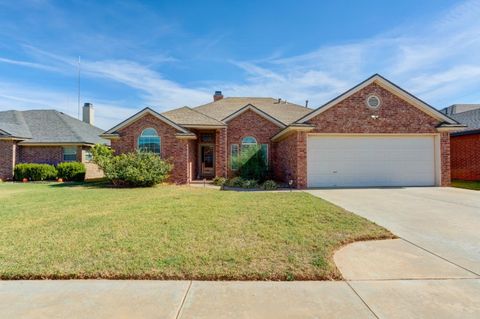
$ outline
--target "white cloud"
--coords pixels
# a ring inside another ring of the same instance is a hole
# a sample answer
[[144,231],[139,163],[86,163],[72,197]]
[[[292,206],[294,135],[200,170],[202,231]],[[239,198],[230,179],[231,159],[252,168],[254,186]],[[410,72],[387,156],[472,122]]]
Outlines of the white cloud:
[[[41,109],[55,109],[78,119],[78,109],[77,98],[75,94],[67,94],[57,91],[50,91],[40,87],[35,87],[10,83],[0,82],[0,110],[8,110],[13,109],[18,110]],[[123,106],[117,101],[110,101],[98,100],[94,102],[95,112],[95,125],[106,130],[115,124],[134,114],[137,110]]]
[[[438,108],[454,103],[477,102],[480,98],[480,53],[480,0],[473,0],[464,2],[435,17],[412,24],[400,26],[393,30],[380,33],[374,37],[351,42],[324,46],[297,56],[282,57],[277,48],[272,48],[272,54],[269,58],[246,61],[228,60],[224,62],[237,66],[240,71],[238,79],[232,82],[218,81],[189,87],[168,78],[162,71],[162,63],[183,63],[177,59],[159,53],[155,69],[151,64],[125,59],[82,60],[82,73],[84,77],[93,77],[116,82],[133,89],[138,93],[139,101],[133,106],[126,105],[114,97],[106,101],[91,101],[98,106],[99,119],[105,127],[109,127],[146,105],[153,106],[160,111],[184,105],[193,106],[210,101],[213,88],[221,88],[226,96],[265,96],[280,97],[302,105],[307,98],[312,106],[319,106],[374,73],[380,73]],[[46,93],[39,87],[6,90],[0,86],[0,102],[7,102],[20,107],[22,103],[33,106],[54,100],[53,107],[59,108],[72,105],[75,110],[76,98],[53,91]],[[71,74],[76,65],[76,58],[48,52],[32,46],[24,46],[33,61],[19,61],[1,57],[0,62],[67,74]],[[29,101],[20,101],[26,97]]]

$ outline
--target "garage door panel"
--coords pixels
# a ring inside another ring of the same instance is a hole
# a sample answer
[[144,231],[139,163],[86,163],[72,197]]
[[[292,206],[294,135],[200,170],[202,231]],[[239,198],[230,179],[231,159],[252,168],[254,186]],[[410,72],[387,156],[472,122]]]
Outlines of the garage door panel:
[[429,186],[435,184],[434,143],[434,136],[420,136],[416,137],[400,136],[354,136],[309,136],[307,144],[307,167],[308,183],[310,187],[329,187],[386,186]]

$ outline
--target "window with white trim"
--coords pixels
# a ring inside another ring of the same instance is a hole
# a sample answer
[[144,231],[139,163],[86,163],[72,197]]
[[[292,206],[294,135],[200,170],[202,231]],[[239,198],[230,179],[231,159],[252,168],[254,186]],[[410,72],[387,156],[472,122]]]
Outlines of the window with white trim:
[[73,146],[71,147],[64,147],[63,150],[63,161],[66,162],[76,161],[77,159],[77,147]]
[[156,130],[152,128],[147,128],[142,131],[142,132],[138,139],[138,149],[139,151],[150,152],[160,155],[161,142],[161,138],[158,135]]
[[239,145],[237,144],[231,144],[231,154],[230,158],[231,162],[231,169],[233,170],[237,170],[239,167]]

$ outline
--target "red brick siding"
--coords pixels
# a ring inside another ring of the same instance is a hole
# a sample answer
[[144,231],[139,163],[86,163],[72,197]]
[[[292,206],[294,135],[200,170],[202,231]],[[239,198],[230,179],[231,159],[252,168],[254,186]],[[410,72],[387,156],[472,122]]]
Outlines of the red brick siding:
[[0,140],[0,179],[5,180],[9,180],[13,178],[13,171],[16,160],[17,154],[17,149],[16,142],[11,140]]
[[188,143],[188,181],[192,181],[192,180],[196,179],[197,169],[196,155],[197,153],[197,145],[198,145],[196,140],[189,140]]
[[459,136],[451,136],[451,174],[453,179],[470,180],[480,180],[480,132],[479,134],[475,134]]
[[[313,118],[308,122],[316,126],[314,132],[323,133],[432,133],[436,133],[436,127],[440,122],[417,108],[378,85],[373,83],[317,116]],[[381,98],[381,106],[376,110],[367,107],[365,103],[367,97],[372,94],[375,94]],[[372,114],[379,117],[373,120]]]
[[[417,108],[378,85],[373,83],[308,121],[309,124],[314,124],[315,128],[312,133],[365,133],[402,134],[437,133],[436,126],[441,123]],[[289,170],[296,172],[294,178],[297,182],[299,188],[305,188],[307,184],[306,141],[307,135],[303,133],[296,134],[297,144],[296,150],[297,154],[296,169],[290,167]],[[441,185],[446,186],[450,185],[449,144],[448,133],[442,133],[440,138],[441,148]],[[381,98],[381,106],[376,110],[368,108],[365,103],[366,99],[370,94],[375,94]],[[295,161],[283,161],[279,168],[284,171],[286,163],[295,164]],[[283,147],[285,151],[289,148],[281,143],[291,143],[291,141],[279,142],[279,144],[279,151]],[[377,115],[378,119],[373,119],[371,115]]]
[[215,137],[215,176],[227,177],[227,149],[228,151],[227,144],[227,131],[226,127],[221,129],[217,129]]
[[288,183],[289,180],[292,179],[295,187],[300,188],[305,188],[307,184],[306,167],[306,132],[297,132],[290,135],[284,139],[274,144],[274,152],[273,167],[275,179]]
[[[63,161],[63,146],[19,146],[19,163],[38,163],[57,164]],[[80,155],[77,149],[77,157]]]
[[138,138],[144,129],[150,127],[155,129],[161,138],[161,154],[162,158],[169,160],[173,163],[174,167],[171,176],[170,181],[177,183],[187,183],[189,174],[188,169],[188,140],[179,139],[174,135],[178,132],[176,129],[157,118],[149,114],[147,114],[133,123],[119,130],[120,139],[112,140],[111,146],[117,154],[133,152],[137,149]]
[[[234,118],[228,122],[227,143],[227,163],[230,163],[231,159],[231,144],[238,144],[241,148],[241,142],[244,137],[251,136],[255,138],[258,144],[268,144],[269,155],[268,156],[271,163],[272,157],[272,147],[271,138],[282,129],[275,124],[254,112],[250,110],[248,110]],[[228,176],[232,176],[236,173],[230,169],[230,165],[228,165]]]
[[450,142],[450,133],[446,132],[440,133],[440,152],[441,186],[451,186],[451,162],[450,155],[451,157]]

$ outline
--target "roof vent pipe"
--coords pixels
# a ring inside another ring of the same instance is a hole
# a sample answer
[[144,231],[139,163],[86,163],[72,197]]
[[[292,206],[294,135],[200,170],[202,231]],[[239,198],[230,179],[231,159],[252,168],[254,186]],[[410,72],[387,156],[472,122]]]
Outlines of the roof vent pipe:
[[308,106],[309,100],[306,100],[305,103],[305,107],[308,108]]

